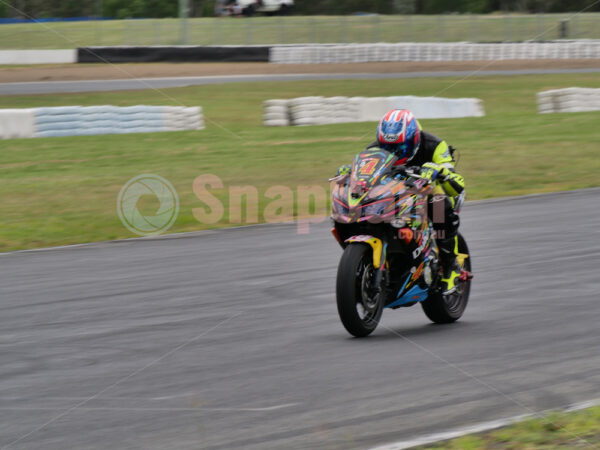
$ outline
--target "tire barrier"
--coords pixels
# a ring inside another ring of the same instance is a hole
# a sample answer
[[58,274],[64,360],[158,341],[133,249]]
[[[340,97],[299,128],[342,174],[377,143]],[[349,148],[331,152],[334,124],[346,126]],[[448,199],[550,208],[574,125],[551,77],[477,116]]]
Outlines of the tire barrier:
[[82,63],[131,63],[154,62],[269,62],[270,46],[150,46],[146,47],[128,46],[122,47],[89,47],[77,49],[77,62]]
[[0,64],[5,65],[13,65],[46,64],[63,64],[78,63],[78,51],[75,49],[67,49],[65,50],[0,50]]
[[537,104],[539,113],[570,112],[600,111],[600,89],[596,88],[581,88],[573,87],[561,89],[544,91],[537,93]]
[[452,118],[469,117],[481,117],[485,115],[482,100],[474,98],[466,98],[454,99],[434,97],[397,96],[393,97],[374,97],[370,98],[360,97],[303,97],[287,100],[268,100],[264,102],[263,125],[268,126],[283,126],[292,125],[299,126],[378,121],[389,109],[409,109],[420,119]]
[[572,41],[561,41],[481,44],[464,42],[446,43],[406,43],[346,44],[314,44],[254,46],[139,46],[101,47],[86,47],[70,50],[0,50],[0,64],[92,63],[175,62],[266,62],[284,64],[352,63],[369,62],[394,62],[411,61],[415,62],[535,59],[591,59],[600,58],[600,40],[574,40]]
[[140,106],[120,107],[107,105],[84,107],[78,106],[56,107],[15,110],[0,110],[0,139],[19,138],[48,137],[135,133],[146,133],[189,130],[199,130],[205,127],[202,111],[201,107],[186,107]]
[[268,100],[263,103],[263,122],[265,126],[290,126],[289,104],[289,100],[281,99],[271,99],[273,100]]
[[579,41],[553,42],[495,43],[489,44],[465,43],[401,43],[353,44],[341,45],[331,44],[275,46],[271,48],[270,63],[287,64],[352,63],[375,62],[398,62],[407,61],[416,62],[449,61],[538,59],[589,59],[600,58],[600,40],[577,40]]
[[27,138],[35,136],[35,114],[33,109],[0,109],[0,138],[3,139]]

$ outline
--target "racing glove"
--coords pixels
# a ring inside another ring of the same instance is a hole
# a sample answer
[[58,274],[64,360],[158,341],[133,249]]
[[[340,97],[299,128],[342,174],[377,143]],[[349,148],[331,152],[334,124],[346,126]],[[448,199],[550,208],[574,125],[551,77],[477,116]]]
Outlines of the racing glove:
[[444,190],[449,196],[454,197],[460,195],[463,191],[465,187],[464,178],[447,167],[432,162],[424,163],[421,169],[421,175],[426,178],[430,179],[431,181],[438,180]]
[[349,175],[351,172],[351,165],[343,165],[338,168],[336,176]]
[[434,181],[439,178],[442,180],[446,179],[450,173],[447,168],[438,164],[432,162],[428,162],[423,164],[421,168],[421,176],[430,180],[430,181]]

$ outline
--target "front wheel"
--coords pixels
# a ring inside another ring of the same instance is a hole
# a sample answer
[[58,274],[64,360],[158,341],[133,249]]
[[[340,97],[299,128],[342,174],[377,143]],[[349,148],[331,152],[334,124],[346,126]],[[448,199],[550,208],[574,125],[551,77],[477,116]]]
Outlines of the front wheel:
[[383,310],[384,296],[375,285],[376,271],[373,266],[371,247],[363,244],[355,243],[347,246],[340,261],[337,274],[336,291],[338,313],[342,323],[348,332],[356,337],[365,337],[374,331],[378,324]]
[[[469,298],[471,281],[469,278],[461,279],[455,292],[448,295],[442,295],[441,291],[432,292],[427,299],[422,303],[422,307],[427,317],[432,321],[436,323],[452,323],[459,319],[463,314],[466,308]],[[459,232],[458,237],[458,248],[459,254],[466,255],[461,265],[462,272],[470,274],[472,270],[471,261],[471,257],[465,240]]]

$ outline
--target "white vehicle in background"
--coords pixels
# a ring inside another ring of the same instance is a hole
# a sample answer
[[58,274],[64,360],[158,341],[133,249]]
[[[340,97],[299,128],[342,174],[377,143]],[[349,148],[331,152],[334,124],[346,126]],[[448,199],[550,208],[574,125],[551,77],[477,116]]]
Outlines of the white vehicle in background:
[[252,16],[257,13],[260,13],[268,15],[280,14],[284,15],[290,13],[294,5],[294,0],[217,0],[215,4],[215,12],[217,16],[238,15]]

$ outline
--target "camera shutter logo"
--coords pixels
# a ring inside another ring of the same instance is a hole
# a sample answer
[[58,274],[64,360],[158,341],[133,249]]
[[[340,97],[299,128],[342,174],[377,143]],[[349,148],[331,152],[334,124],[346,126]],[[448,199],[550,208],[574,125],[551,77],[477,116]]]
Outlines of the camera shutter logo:
[[[143,174],[133,178],[124,185],[119,194],[117,201],[117,209],[119,217],[125,227],[132,232],[141,236],[160,235],[169,229],[178,217],[179,209],[179,199],[176,191],[169,181],[157,175],[149,174]],[[145,195],[155,195],[159,201],[160,206],[154,215],[144,216],[139,210],[137,206],[139,199]]]

